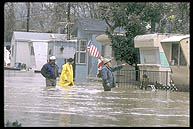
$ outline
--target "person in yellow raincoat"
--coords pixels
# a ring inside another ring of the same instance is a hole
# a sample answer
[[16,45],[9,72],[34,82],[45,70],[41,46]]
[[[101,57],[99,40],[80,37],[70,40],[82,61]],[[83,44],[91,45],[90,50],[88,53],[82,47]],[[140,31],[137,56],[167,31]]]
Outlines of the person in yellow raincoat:
[[66,61],[68,62],[62,66],[62,70],[59,82],[59,86],[73,86],[74,85],[73,78],[73,67],[72,66],[73,60],[74,59],[70,58]]

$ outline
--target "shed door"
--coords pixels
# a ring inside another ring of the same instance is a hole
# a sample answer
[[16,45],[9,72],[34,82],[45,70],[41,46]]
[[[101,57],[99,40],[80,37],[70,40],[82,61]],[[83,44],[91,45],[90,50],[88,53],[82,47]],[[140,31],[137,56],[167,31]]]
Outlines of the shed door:
[[34,51],[35,55],[35,62],[36,66],[35,70],[39,70],[37,71],[41,70],[42,66],[46,63],[47,63],[47,53],[48,43],[46,42],[33,42]]

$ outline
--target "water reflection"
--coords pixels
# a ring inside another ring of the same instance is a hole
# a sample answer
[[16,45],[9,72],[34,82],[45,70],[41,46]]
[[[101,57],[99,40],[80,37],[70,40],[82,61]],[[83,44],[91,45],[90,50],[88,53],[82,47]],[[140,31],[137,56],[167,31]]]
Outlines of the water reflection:
[[4,112],[5,123],[7,120],[12,121],[17,120],[22,123],[22,126],[39,127],[45,126],[50,127],[57,126],[61,127],[72,126],[98,126],[102,127],[107,126],[132,126],[136,127],[153,126],[157,127],[170,126],[189,126],[189,92],[173,92],[159,91],[155,92],[142,90],[131,87],[118,87],[109,92],[104,92],[101,82],[89,81],[85,80],[76,82],[74,87],[69,89],[58,86],[55,88],[46,88],[44,78],[39,73],[27,72],[5,71],[4,84]]

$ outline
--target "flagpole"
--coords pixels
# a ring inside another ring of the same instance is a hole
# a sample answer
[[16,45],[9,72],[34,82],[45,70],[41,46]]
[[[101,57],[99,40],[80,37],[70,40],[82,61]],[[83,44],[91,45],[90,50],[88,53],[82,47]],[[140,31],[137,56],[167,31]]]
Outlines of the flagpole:
[[103,58],[99,53],[99,51],[98,51],[96,46],[95,46],[91,40],[89,40],[87,46],[88,54],[90,53],[90,55],[89,57],[88,55],[88,71],[89,75],[88,73],[89,76],[91,71],[90,70],[90,58],[89,60],[90,56],[95,56],[94,57],[98,59],[97,62],[97,71],[98,71],[100,67],[104,64],[102,58]]
[[[88,54],[87,60],[88,58],[87,62],[88,66],[88,79],[90,76],[90,70],[89,65],[90,67],[90,62],[88,61],[90,61],[89,57],[90,59],[89,52],[89,51],[86,52],[88,53],[87,56]],[[90,42],[89,38],[88,41],[89,42]]]

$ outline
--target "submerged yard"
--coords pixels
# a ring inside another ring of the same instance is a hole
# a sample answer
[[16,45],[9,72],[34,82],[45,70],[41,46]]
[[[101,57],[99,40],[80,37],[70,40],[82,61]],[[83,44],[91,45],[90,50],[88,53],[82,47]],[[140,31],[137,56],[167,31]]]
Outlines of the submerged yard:
[[104,92],[101,82],[87,80],[75,81],[75,86],[69,90],[62,87],[56,86],[56,88],[46,88],[44,78],[39,73],[35,73],[31,71],[28,72],[4,70],[4,124],[8,121],[17,121],[22,124],[23,127],[44,127],[42,126],[51,127],[72,127],[89,126],[96,127],[113,126],[118,127],[122,126],[137,127],[165,127],[169,126],[171,127],[175,126],[176,127],[189,126],[190,115],[189,112],[189,92],[174,92],[158,90],[157,92],[147,91],[132,87],[118,87],[114,88],[109,92]]

